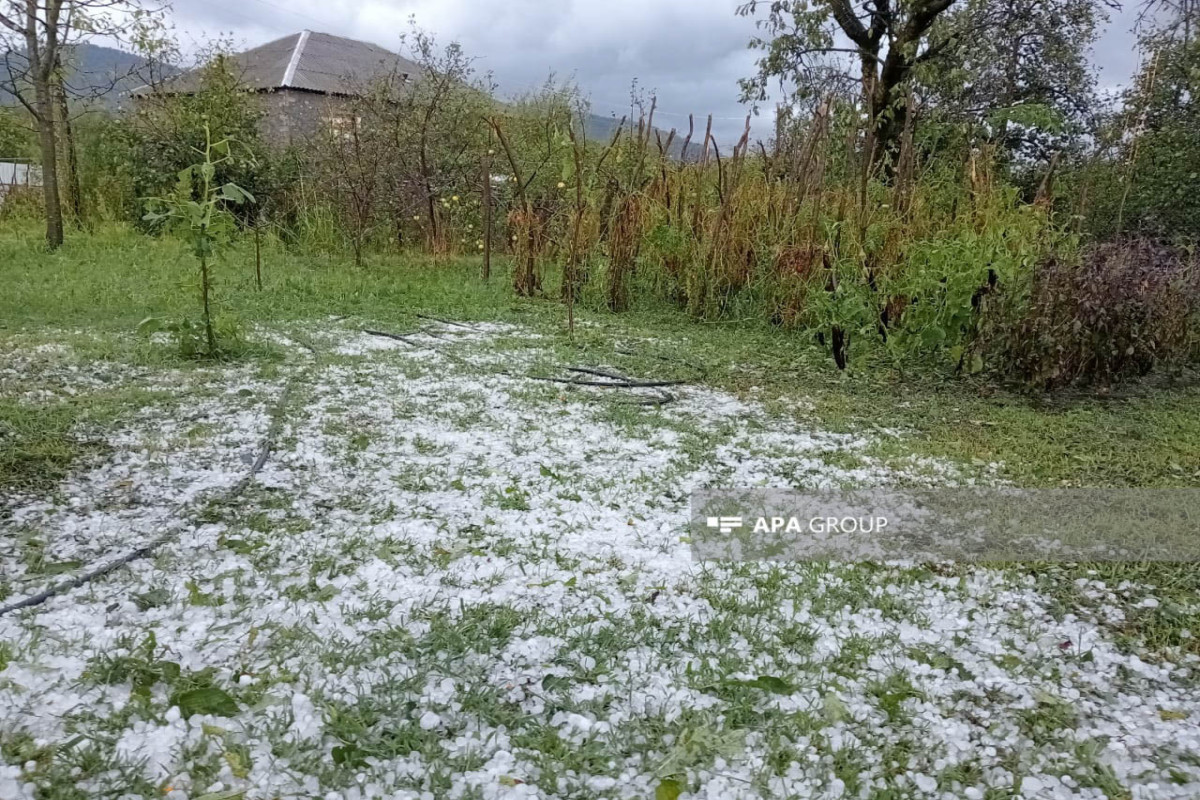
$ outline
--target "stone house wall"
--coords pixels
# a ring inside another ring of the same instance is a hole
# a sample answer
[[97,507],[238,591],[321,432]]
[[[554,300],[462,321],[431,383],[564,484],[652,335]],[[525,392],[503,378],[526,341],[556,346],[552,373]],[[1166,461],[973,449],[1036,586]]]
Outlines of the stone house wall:
[[302,144],[315,135],[350,124],[351,103],[350,98],[292,89],[282,88],[262,94],[264,116],[261,124],[264,141],[274,146],[284,147],[293,144]]

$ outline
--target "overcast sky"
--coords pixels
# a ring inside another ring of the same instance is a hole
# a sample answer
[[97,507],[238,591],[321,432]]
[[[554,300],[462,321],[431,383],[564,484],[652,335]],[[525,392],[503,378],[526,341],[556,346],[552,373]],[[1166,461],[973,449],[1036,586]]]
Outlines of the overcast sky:
[[[746,47],[754,31],[753,21],[735,15],[740,0],[174,0],[174,22],[184,47],[220,34],[231,35],[238,46],[254,46],[305,28],[369,41],[396,50],[410,17],[444,42],[456,39],[473,56],[480,71],[492,71],[502,96],[512,96],[538,87],[552,70],[561,78],[573,78],[590,98],[594,112],[604,115],[628,112],[631,82],[636,78],[643,92],[657,94],[659,106],[655,121],[663,128],[687,126],[687,113],[696,113],[700,126],[705,115],[712,112],[719,139],[728,140],[739,133],[747,110],[739,104],[737,79],[752,74],[755,54]],[[1095,51],[1102,86],[1116,86],[1126,80],[1136,66],[1136,54],[1132,52],[1132,9],[1114,15]],[[762,120],[754,126],[757,135],[769,134],[769,124]]]

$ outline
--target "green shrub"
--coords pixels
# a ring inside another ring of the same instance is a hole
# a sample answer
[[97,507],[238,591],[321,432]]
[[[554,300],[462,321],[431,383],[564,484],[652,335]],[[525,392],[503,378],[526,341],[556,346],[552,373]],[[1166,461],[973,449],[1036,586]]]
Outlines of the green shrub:
[[[128,180],[138,204],[150,197],[163,196],[175,189],[181,171],[190,169],[211,142],[226,140],[237,142],[239,146],[216,165],[211,181],[214,186],[233,184],[256,196],[269,193],[262,184],[272,155],[260,137],[259,127],[263,114],[259,97],[245,89],[231,62],[219,56],[202,68],[199,90],[192,94],[150,93],[138,99],[135,114],[113,128],[114,139],[122,139],[123,145],[112,143],[107,158],[129,170]],[[254,214],[233,204],[224,209],[237,215]],[[272,187],[282,179],[272,175]]]
[[4,190],[3,195],[0,199],[0,220],[11,219],[39,219],[43,217],[44,211],[43,193],[40,187],[15,186]]

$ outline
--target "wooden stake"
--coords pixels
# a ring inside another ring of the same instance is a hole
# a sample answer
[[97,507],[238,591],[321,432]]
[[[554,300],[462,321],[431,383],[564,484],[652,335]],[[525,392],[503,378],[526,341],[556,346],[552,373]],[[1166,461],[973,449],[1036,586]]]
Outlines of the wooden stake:
[[485,153],[483,161],[483,178],[482,193],[483,215],[483,264],[482,279],[486,282],[490,279],[491,256],[492,222],[491,177],[491,136],[489,133],[489,148]]
[[254,224],[255,261],[256,275],[256,286],[258,291],[262,291],[261,256],[260,229],[261,215],[256,220]]

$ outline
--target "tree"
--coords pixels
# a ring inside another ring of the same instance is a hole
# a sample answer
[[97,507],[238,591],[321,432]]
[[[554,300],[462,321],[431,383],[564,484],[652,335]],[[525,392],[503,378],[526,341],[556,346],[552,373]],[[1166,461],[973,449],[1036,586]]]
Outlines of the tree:
[[30,114],[38,131],[46,221],[46,242],[51,249],[56,248],[63,243],[63,221],[59,190],[58,156],[59,119],[63,110],[55,95],[60,81],[64,48],[97,35],[118,36],[127,29],[138,30],[148,17],[134,0],[0,0],[0,53],[7,66],[7,74],[0,77],[0,86],[9,91]]
[[510,199],[508,222],[514,263],[512,272],[514,291],[520,296],[534,296],[542,291],[541,261],[555,238],[550,235],[554,222],[563,220],[565,207],[565,181],[573,156],[568,130],[575,112],[576,90],[570,84],[558,85],[552,75],[540,89],[517,99],[506,107],[507,114],[490,116],[489,123],[499,144],[498,152],[503,155],[501,170],[507,172],[504,188]]
[[[185,230],[193,251],[200,264],[200,282],[204,336],[207,358],[215,358],[220,355],[211,312],[211,291],[210,260],[224,241],[226,232],[231,225],[222,226],[222,222],[231,222],[232,216],[227,209],[232,206],[256,202],[251,194],[232,182],[217,183],[218,167],[229,160],[236,144],[227,138],[214,142],[210,131],[206,128],[204,146],[195,153],[203,159],[179,172],[175,190],[164,197],[148,199],[150,208],[145,217],[148,222],[155,224],[174,222]],[[191,328],[185,323],[180,326],[181,341],[191,351],[188,335]],[[152,319],[142,322],[142,330],[148,330],[157,320]]]
[[918,71],[917,84],[938,118],[967,123],[1011,156],[1044,160],[1096,129],[1095,75],[1087,54],[1097,35],[1098,24],[1105,21],[1109,0],[969,0],[943,15],[935,26],[935,37],[948,43],[941,58]]
[[0,107],[0,154],[7,158],[30,158],[36,153],[37,145],[31,130],[24,120],[18,118],[19,110]]
[[[743,99],[754,103],[766,100],[770,84],[775,81],[792,93],[791,101],[813,100],[815,92],[834,83],[857,82],[864,110],[868,116],[870,145],[866,148],[875,162],[882,161],[889,170],[898,152],[908,113],[906,98],[913,70],[943,53],[953,42],[953,36],[933,36],[935,23],[956,0],[772,0],[765,18],[757,23],[768,37],[755,37],[750,45],[766,53],[757,63],[758,74],[742,81]],[[751,0],[737,9],[741,16],[755,16],[761,0]],[[851,78],[844,55],[857,59],[858,76]],[[837,31],[849,41],[849,48],[836,39]]]
[[1118,143],[1107,167],[1112,186],[1106,195],[1099,191],[1093,221],[1113,232],[1137,231],[1195,242],[1200,239],[1200,140],[1200,3],[1190,0],[1147,3],[1139,43],[1143,56],[1143,65],[1123,99],[1123,107],[1113,123],[1115,129],[1110,138]]
[[225,43],[218,42],[201,55],[202,65],[197,68],[200,77],[198,90],[188,93],[171,93],[169,83],[153,86],[138,93],[135,113],[128,117],[129,158],[134,168],[134,190],[139,197],[154,196],[167,191],[180,171],[194,163],[196,153],[204,151],[209,134],[216,140],[229,139],[239,143],[231,158],[222,160],[217,166],[221,183],[231,181],[258,195],[262,190],[255,179],[268,152],[259,134],[263,111],[258,96],[246,89],[233,63],[221,53]]
[[404,39],[405,49],[419,69],[416,75],[407,75],[397,69],[379,79],[363,92],[364,101],[360,103],[363,125],[375,136],[384,136],[389,164],[389,201],[399,237],[406,221],[416,215],[428,252],[443,253],[451,247],[444,213],[446,198],[474,194],[479,158],[487,147],[488,130],[483,121],[492,108],[491,94],[494,89],[490,75],[476,76],[472,60],[455,41],[441,47],[433,37],[415,26]]
[[385,139],[379,130],[363,123],[358,103],[354,103],[339,128],[330,130],[313,142],[313,155],[321,184],[330,190],[329,196],[341,227],[349,239],[356,267],[362,267],[365,250],[377,226],[379,200],[388,159]]

